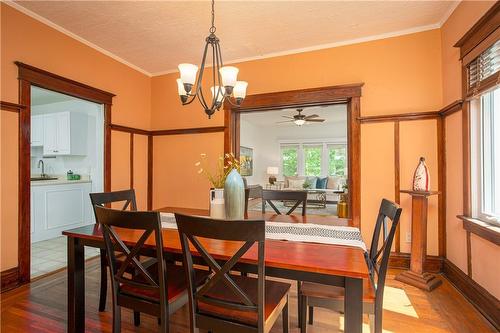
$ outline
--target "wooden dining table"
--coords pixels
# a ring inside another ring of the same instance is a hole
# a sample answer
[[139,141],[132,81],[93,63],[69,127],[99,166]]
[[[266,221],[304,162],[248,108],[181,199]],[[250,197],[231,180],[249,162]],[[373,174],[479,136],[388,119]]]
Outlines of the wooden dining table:
[[[306,281],[345,287],[345,333],[362,333],[362,308],[363,280],[370,278],[363,250],[357,247],[292,241],[266,240],[265,245],[265,274],[269,276],[301,281]],[[85,332],[85,258],[84,251],[85,247],[104,248],[104,242],[100,226],[96,224],[68,230],[62,233],[67,236],[68,266],[67,272],[68,276],[67,292],[68,302],[68,332]],[[340,225],[349,226],[349,220],[331,216],[309,215],[280,215],[250,211],[245,218],[278,222],[309,223],[331,225]],[[210,240],[203,244],[209,253],[218,260],[223,261],[229,259],[238,248],[238,244],[230,241]],[[182,251],[179,236],[177,230],[164,228],[162,232],[165,254],[175,260],[182,261]],[[256,272],[257,250],[251,248],[241,259],[235,268],[247,272]],[[157,211],[194,215],[209,216],[208,210],[165,207]],[[116,229],[120,237],[127,245],[133,245],[140,238],[140,233],[123,229]],[[149,239],[146,243],[146,250],[149,246],[154,251],[154,239]]]

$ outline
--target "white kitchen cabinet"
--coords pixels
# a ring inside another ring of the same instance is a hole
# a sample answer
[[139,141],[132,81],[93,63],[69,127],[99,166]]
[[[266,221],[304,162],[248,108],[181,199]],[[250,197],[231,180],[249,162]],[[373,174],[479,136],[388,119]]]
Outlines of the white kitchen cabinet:
[[32,186],[31,205],[32,209],[31,214],[31,242],[37,242],[61,236],[61,231],[95,223],[95,221],[89,196],[92,183],[88,183],[60,184],[50,185]]
[[43,145],[44,135],[44,117],[41,115],[31,116],[31,146],[41,146]]
[[69,155],[87,155],[87,116],[84,114],[73,112],[61,112],[44,115],[43,128],[44,126],[43,147],[43,156]]

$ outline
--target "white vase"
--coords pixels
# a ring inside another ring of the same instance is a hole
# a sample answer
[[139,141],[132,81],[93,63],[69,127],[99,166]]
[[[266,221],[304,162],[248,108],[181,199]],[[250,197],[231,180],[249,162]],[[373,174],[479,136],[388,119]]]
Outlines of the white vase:
[[224,191],[223,187],[216,189],[211,189],[210,192],[210,217],[216,219],[224,219],[225,217]]
[[424,157],[420,157],[419,163],[414,173],[413,186],[413,190],[416,191],[430,191],[430,175],[427,167],[425,163],[425,159]]

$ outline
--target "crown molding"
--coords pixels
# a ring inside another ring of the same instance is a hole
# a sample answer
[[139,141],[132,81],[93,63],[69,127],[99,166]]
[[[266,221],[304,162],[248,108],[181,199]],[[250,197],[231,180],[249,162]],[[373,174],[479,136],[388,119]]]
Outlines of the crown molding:
[[[437,23],[391,32],[331,43],[321,44],[308,47],[276,52],[273,52],[251,57],[247,57],[226,61],[225,64],[232,64],[258,60],[315,51],[361,43],[379,40],[422,32],[441,28],[455,10],[462,0],[454,1],[452,5]],[[99,52],[104,54],[121,63],[149,77],[156,77],[174,73],[179,70],[176,68],[152,73],[127,61],[111,52],[106,50],[58,25],[51,21],[16,3],[12,0],[0,0],[4,3],[34,19],[94,49]]]

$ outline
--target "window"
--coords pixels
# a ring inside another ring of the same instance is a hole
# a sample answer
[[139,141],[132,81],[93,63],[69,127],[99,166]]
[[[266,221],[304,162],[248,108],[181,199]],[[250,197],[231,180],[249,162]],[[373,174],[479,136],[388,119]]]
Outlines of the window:
[[333,176],[345,176],[347,172],[346,171],[346,166],[347,168],[346,162],[347,158],[346,153],[346,145],[328,145],[328,175]]
[[283,176],[296,176],[298,173],[298,146],[281,146],[282,164]]
[[471,177],[473,217],[477,218],[489,223],[500,225],[500,88],[483,94],[471,104]]
[[304,159],[304,164],[305,168],[304,173],[305,176],[320,176],[321,174],[322,150],[323,146],[310,146],[308,145],[303,147]]
[[302,142],[287,140],[282,140],[281,145],[282,176],[314,176],[319,177],[334,176],[347,177],[347,146],[345,142],[336,142],[332,140],[327,141],[314,139],[309,139]]

